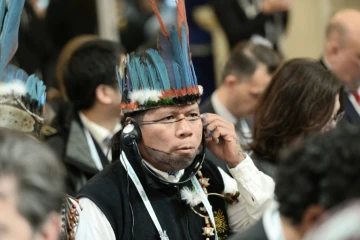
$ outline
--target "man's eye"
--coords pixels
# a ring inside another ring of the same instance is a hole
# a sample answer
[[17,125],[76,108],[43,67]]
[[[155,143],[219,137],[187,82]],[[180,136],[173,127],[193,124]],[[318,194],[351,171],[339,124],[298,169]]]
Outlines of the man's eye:
[[200,114],[196,113],[192,113],[190,114],[186,117],[188,121],[189,119],[191,121],[192,120],[196,120],[200,118]]
[[191,113],[190,116],[194,118],[201,116],[197,113]]
[[161,120],[170,121],[176,119],[173,117],[175,116],[168,116],[166,117]]

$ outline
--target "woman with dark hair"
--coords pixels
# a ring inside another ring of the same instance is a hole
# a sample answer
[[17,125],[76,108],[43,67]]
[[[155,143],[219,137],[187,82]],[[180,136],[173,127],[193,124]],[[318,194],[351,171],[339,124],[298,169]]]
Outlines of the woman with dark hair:
[[340,102],[342,91],[342,86],[339,80],[328,70],[315,61],[307,59],[294,59],[286,62],[275,74],[270,84],[264,93],[256,111],[254,123],[253,138],[253,143],[249,146],[253,152],[252,158],[259,169],[270,176],[274,176],[279,155],[279,151],[283,148],[289,145],[295,144],[300,141],[309,134],[320,133],[332,129],[341,118],[343,110]]

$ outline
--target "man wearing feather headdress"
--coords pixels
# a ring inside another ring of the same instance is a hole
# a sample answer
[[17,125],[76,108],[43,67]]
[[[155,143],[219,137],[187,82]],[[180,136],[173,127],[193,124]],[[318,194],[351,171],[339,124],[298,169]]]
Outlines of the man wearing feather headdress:
[[[122,99],[121,108],[124,114],[123,123],[124,129],[113,138],[113,159],[120,159],[92,179],[80,190],[78,197],[84,209],[80,214],[81,220],[77,229],[75,239],[182,239],[224,239],[232,232],[236,232],[246,228],[257,221],[272,200],[274,185],[273,180],[262,173],[255,167],[250,157],[243,153],[235,132],[233,124],[214,114],[200,115],[198,106],[202,93],[202,87],[198,85],[190,54],[184,0],[178,0],[178,26],[173,28],[171,32],[167,31],[154,1],[150,0],[161,27],[158,43],[159,50],[150,49],[144,52],[129,54],[118,75]],[[226,162],[234,179],[205,159],[205,148],[209,149],[214,155]]]
[[[72,225],[76,225],[78,218],[74,219],[79,208],[75,199],[62,194],[64,177],[62,171],[62,167],[49,150],[38,144],[44,121],[44,109],[46,98],[46,85],[33,74],[29,76],[24,70],[10,64],[18,46],[18,35],[21,15],[25,0],[11,0],[6,9],[6,1],[0,0],[0,26],[1,31],[0,42],[0,128],[27,134],[11,138],[9,133],[3,134],[3,144],[9,144],[6,139],[7,137],[12,144],[8,145],[9,151],[1,158],[3,171],[0,177],[5,177],[0,184],[5,193],[0,193],[6,203],[10,195],[10,201],[14,198],[20,212],[33,225],[32,239],[58,239],[60,214],[58,211],[63,200],[63,221],[62,230],[65,239],[71,236]],[[57,229],[51,233],[44,232],[51,225]],[[22,197],[21,201],[26,202],[26,206],[16,201],[18,196]],[[2,227],[0,218],[0,239],[2,235]],[[6,181],[8,176],[12,177],[11,181]],[[35,141],[28,139],[27,136],[31,136]],[[17,158],[23,153],[23,159]],[[11,194],[16,191],[19,196]],[[25,207],[28,212],[23,212]],[[19,236],[13,239],[20,239]],[[26,239],[23,235],[21,239]],[[27,161],[32,162],[28,165]],[[38,230],[40,235],[36,234]]]

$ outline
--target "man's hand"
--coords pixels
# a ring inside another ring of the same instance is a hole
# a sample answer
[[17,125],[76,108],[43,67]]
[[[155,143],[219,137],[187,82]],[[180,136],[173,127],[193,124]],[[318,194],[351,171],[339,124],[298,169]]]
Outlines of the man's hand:
[[234,125],[221,117],[215,114],[201,114],[203,125],[205,129],[205,136],[206,146],[216,157],[225,161],[230,168],[236,167],[243,159],[244,161],[244,156],[237,136],[235,130]]

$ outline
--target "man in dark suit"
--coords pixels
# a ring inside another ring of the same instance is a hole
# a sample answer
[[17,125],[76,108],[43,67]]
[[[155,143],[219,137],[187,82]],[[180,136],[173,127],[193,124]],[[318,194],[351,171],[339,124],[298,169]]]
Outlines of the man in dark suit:
[[[246,150],[247,145],[251,142],[252,138],[251,133],[253,115],[258,101],[263,92],[269,83],[273,72],[281,62],[280,56],[275,51],[268,47],[262,45],[254,44],[250,42],[245,42],[238,45],[233,51],[229,59],[224,68],[222,85],[212,94],[211,98],[206,101],[201,105],[200,110],[203,113],[216,113],[235,125],[236,130],[241,146]],[[213,162],[227,172],[227,168],[222,161],[215,159],[209,152],[206,157],[213,161]]]
[[290,11],[293,0],[265,0],[261,1],[257,0],[229,0],[225,1],[219,0],[212,0],[211,3],[218,19],[227,36],[231,49],[239,42],[249,40],[254,37],[259,38],[278,49],[279,40],[286,28],[288,20],[288,11]]
[[230,238],[232,240],[238,239],[255,240],[276,240],[274,239],[288,240],[301,239],[319,222],[320,218],[328,214],[330,209],[340,204],[359,198],[360,179],[358,174],[360,170],[360,162],[354,160],[360,158],[359,140],[360,130],[359,126],[355,126],[350,124],[345,124],[335,130],[316,137],[310,140],[293,150],[284,155],[278,171],[275,193],[278,202],[278,206],[274,206],[266,210],[261,220],[244,232],[237,234]]
[[328,25],[326,33],[326,40],[325,44],[324,55],[321,61],[324,66],[332,71],[345,85],[345,91],[343,101],[345,112],[344,119],[349,122],[355,124],[360,124],[360,45],[360,11],[348,9],[347,10],[343,10],[335,14]]

